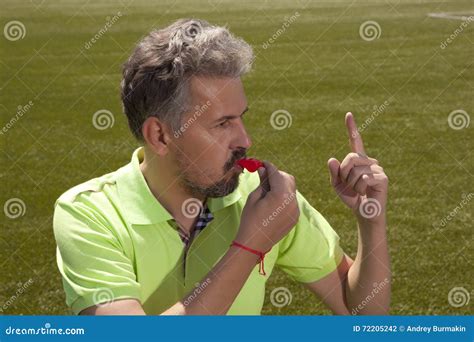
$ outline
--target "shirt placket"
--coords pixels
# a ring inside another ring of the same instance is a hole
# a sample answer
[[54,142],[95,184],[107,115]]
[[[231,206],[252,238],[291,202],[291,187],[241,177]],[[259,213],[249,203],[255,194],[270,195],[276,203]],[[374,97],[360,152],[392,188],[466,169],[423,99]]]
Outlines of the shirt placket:
[[213,220],[213,216],[206,205],[200,212],[198,220],[192,231],[190,235],[186,234],[186,232],[177,224],[175,220],[173,221],[180,237],[184,245],[183,266],[183,274],[185,280],[186,278],[186,262],[189,250],[191,245],[199,233],[206,228],[209,223]]

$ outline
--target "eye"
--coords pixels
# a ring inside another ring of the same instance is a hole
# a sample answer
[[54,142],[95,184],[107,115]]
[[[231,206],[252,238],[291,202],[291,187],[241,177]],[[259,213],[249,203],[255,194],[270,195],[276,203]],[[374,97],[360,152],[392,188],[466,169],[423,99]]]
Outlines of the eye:
[[217,126],[222,127],[224,128],[228,126],[230,122],[229,120],[226,120],[224,121]]

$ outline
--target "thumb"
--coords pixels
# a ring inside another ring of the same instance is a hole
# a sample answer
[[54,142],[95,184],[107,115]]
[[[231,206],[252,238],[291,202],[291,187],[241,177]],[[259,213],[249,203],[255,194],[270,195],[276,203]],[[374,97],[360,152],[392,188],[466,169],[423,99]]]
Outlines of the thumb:
[[337,186],[340,182],[339,173],[340,163],[337,159],[333,158],[330,158],[328,161],[328,166],[330,174],[330,177],[331,183],[333,187]]

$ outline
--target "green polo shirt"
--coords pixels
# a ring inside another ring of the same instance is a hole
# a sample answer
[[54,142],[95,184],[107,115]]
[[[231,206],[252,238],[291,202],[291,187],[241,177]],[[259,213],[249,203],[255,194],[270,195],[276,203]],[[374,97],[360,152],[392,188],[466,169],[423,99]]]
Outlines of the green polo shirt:
[[[147,314],[160,314],[192,291],[200,291],[196,287],[227,251],[239,228],[240,216],[248,196],[259,184],[259,174],[245,171],[240,175],[240,184],[234,192],[222,198],[209,198],[207,204],[214,218],[192,243],[185,258],[184,248],[172,216],[157,200],[151,192],[138,165],[143,159],[143,148],[138,148],[133,154],[131,162],[122,168],[74,187],[61,195],[56,202],[53,223],[57,249],[57,264],[62,277],[67,303],[76,314],[88,307],[115,299],[134,298],[139,300]],[[276,265],[297,281],[306,283],[318,280],[335,270],[343,255],[338,236],[321,214],[312,207],[301,194],[297,193],[300,215],[298,223],[265,257],[266,276],[261,275],[256,265],[227,314],[252,315],[260,314],[264,299],[266,281]]]

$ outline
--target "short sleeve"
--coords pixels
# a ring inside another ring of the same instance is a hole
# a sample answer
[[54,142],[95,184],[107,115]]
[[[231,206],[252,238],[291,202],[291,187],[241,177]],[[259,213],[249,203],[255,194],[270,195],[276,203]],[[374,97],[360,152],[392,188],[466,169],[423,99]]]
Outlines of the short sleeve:
[[279,267],[292,278],[297,281],[304,283],[308,283],[316,281],[322,278],[335,270],[341,261],[344,253],[339,244],[339,237],[322,215],[308,203],[306,199],[297,191],[297,198],[300,210],[300,216],[297,225],[279,243],[279,253],[276,264]]
[[57,264],[62,277],[63,284],[66,295],[66,303],[76,315],[85,308],[123,298],[135,298],[140,300],[140,286],[136,279],[132,261],[126,255],[114,231],[108,226],[107,221],[95,213],[93,209],[82,203],[71,202],[58,200],[56,203],[53,222],[54,233],[57,245]]

